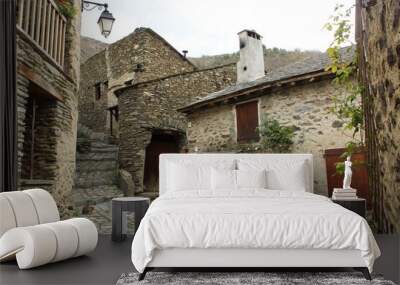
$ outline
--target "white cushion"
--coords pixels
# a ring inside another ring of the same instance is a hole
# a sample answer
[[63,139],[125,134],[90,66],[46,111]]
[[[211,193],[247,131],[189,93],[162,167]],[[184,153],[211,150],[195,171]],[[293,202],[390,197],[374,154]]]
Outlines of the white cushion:
[[60,218],[56,203],[50,193],[41,189],[28,189],[21,192],[28,194],[34,203],[34,204],[39,221],[40,224],[47,223],[55,222],[60,220]]
[[17,227],[26,226],[30,226],[38,224],[39,222],[38,216],[34,205],[32,200],[30,196],[22,191],[14,191],[10,192],[4,192],[0,194],[9,201],[14,214]]
[[210,173],[211,169],[210,167],[192,166],[188,167],[180,164],[171,163],[169,167],[168,188],[172,191],[198,190],[201,189],[211,189],[211,184]]
[[237,163],[238,163],[238,170],[248,170],[252,171],[257,170],[267,170],[267,188],[274,190],[301,191],[305,191],[309,188],[308,173],[307,165],[306,161],[277,160],[249,159],[239,159]]
[[216,191],[221,190],[227,190],[229,191],[236,190],[236,170],[226,169],[220,169],[212,168],[211,172],[212,180],[211,178],[212,184],[212,190]]
[[167,187],[168,191],[202,190],[212,190],[211,179],[211,169],[235,169],[235,160],[221,160],[209,162],[205,161],[177,160],[168,162],[167,168],[168,166]]
[[84,218],[73,218],[63,221],[63,222],[67,223],[73,226],[78,234],[79,240],[78,247],[74,255],[74,257],[78,256],[83,255],[92,251],[96,248],[98,240],[98,234],[97,229],[94,223],[88,219]]
[[7,260],[11,258],[16,257],[18,265],[20,269],[26,269],[31,268],[85,254],[95,249],[98,239],[97,230],[95,226],[90,220],[82,218],[75,218],[63,221],[26,227],[20,227],[14,228],[6,232],[0,239],[0,261]]
[[63,260],[72,257],[76,254],[78,247],[79,239],[78,234],[76,230],[72,228],[71,224],[64,222],[57,222],[53,223],[43,224],[43,226],[51,229],[56,238],[57,242],[57,249],[55,255],[51,261],[51,262],[55,262]]
[[267,172],[264,168],[263,170],[255,170],[251,171],[247,170],[237,170],[236,173],[237,188],[239,189],[244,188],[267,188],[267,175],[266,177]]
[[11,229],[16,227],[16,221],[13,210],[10,203],[6,197],[0,194],[0,237],[6,232]]
[[34,226],[13,228],[5,233],[0,239],[0,261],[16,257],[17,262],[20,269],[27,269],[45,264],[51,262],[55,255],[57,250],[57,240],[52,230],[42,225],[36,225]]
[[64,221],[59,221],[59,213],[55,202],[51,195],[46,191],[41,189],[33,189],[29,190],[6,192],[0,193],[0,262],[8,260],[16,259],[20,269],[24,269],[36,267],[50,262],[54,262],[85,254],[95,249],[98,239],[98,235],[96,227],[90,220],[82,218],[76,218]]
[[[159,186],[160,196],[170,191],[169,189],[170,173],[169,174],[170,166],[169,168],[170,163],[178,163],[187,166],[195,165],[200,166],[206,166],[215,167],[216,164],[229,166],[222,168],[229,169],[252,170],[256,169],[260,170],[265,169],[274,169],[281,164],[290,163],[298,164],[304,162],[305,164],[305,177],[303,177],[297,181],[295,189],[291,189],[304,191],[304,189],[308,192],[313,192],[313,161],[312,154],[267,154],[225,153],[205,153],[195,154],[160,154],[160,161],[159,170],[160,175]],[[272,180],[271,185],[278,184],[278,187],[283,188],[293,188],[293,185],[286,186],[280,185]],[[236,167],[236,161],[240,161],[241,167]],[[282,170],[286,171],[287,167],[282,166]],[[245,166],[250,162],[250,167]],[[273,177],[273,172],[269,174]],[[284,180],[282,184],[286,184]]]

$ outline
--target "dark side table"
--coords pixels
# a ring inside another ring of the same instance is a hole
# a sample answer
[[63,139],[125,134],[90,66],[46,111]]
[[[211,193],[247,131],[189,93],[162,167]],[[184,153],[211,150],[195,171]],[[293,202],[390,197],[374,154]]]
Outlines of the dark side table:
[[150,199],[143,197],[121,197],[112,199],[112,241],[122,241],[126,238],[127,228],[127,212],[134,212],[135,230],[135,234],[140,223],[146,212],[150,204]]
[[342,200],[332,199],[333,202],[338,204],[347,209],[352,211],[356,213],[364,218],[366,217],[366,200],[362,198],[353,198],[355,199],[350,199]]

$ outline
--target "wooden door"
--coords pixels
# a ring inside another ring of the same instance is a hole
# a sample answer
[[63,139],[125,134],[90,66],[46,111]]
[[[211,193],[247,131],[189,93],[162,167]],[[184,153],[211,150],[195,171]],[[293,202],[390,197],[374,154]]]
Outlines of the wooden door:
[[252,141],[260,139],[257,131],[258,123],[258,101],[252,101],[245,103],[236,105],[236,115],[237,137],[238,142]]
[[159,155],[163,153],[179,153],[179,144],[177,140],[174,136],[166,135],[153,135],[151,142],[146,149],[145,163],[144,172],[144,192],[158,192],[159,172]]
[[[366,156],[364,151],[360,151],[353,154],[351,160],[354,162],[358,161],[361,162],[365,162],[352,168],[353,172],[351,184],[351,187],[357,189],[357,196],[363,198],[367,199],[367,206],[369,210],[371,207],[371,199],[370,194],[368,190],[368,180],[366,162]],[[343,175],[336,174],[336,168],[335,164],[338,162],[342,162],[346,159],[340,157],[343,152],[345,152],[345,148],[340,148],[336,149],[331,149],[325,150],[325,154],[327,177],[329,198],[331,196],[334,188],[341,188],[343,184]]]

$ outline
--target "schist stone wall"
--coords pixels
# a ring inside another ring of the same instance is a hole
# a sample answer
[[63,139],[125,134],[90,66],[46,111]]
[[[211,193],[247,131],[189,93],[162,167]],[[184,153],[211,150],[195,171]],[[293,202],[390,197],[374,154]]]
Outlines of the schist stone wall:
[[396,0],[386,0],[378,1],[373,6],[363,9],[362,13],[366,39],[364,46],[367,60],[366,71],[370,92],[368,100],[372,119],[368,122],[374,133],[370,135],[376,136],[376,145],[372,151],[377,154],[377,159],[374,164],[378,171],[376,175],[380,176],[380,185],[374,185],[374,190],[380,193],[373,193],[379,200],[375,203],[380,203],[382,207],[376,207],[380,213],[375,213],[381,225],[381,219],[387,220],[388,226],[380,227],[380,231],[393,231],[400,232],[400,2]]
[[133,33],[108,47],[109,51],[109,63],[111,71],[110,89],[118,84],[122,85],[129,80],[133,80],[135,83],[147,81],[185,72],[192,71],[196,68],[160,36],[152,30],[148,28],[137,28]]
[[[90,58],[81,66],[81,77],[79,95],[79,122],[96,132],[104,132],[107,120],[107,112],[108,98],[107,94],[108,86],[107,66],[106,57],[106,50],[104,50]],[[100,98],[96,98],[96,85],[99,85],[100,91]]]
[[[333,105],[332,96],[340,96],[344,91],[331,83],[331,78],[323,81],[308,84],[303,86],[287,87],[283,90],[270,93],[258,98],[259,104],[259,115],[261,122],[266,114],[270,119],[276,119],[285,126],[295,126],[295,137],[292,151],[296,153],[314,153],[314,191],[319,194],[327,195],[327,186],[325,160],[323,156],[325,149],[338,148],[343,147],[345,141],[350,140],[351,134],[344,134],[342,124],[329,110]],[[210,107],[188,115],[189,124],[187,130],[188,147],[190,152],[219,152],[256,151],[256,145],[243,145],[243,150],[236,142],[236,134],[234,104],[225,104],[220,106]],[[251,150],[246,150],[246,147],[251,147]]]
[[[109,128],[109,113],[106,108],[119,104],[113,92],[127,84],[135,84],[195,70],[195,67],[160,36],[149,28],[137,28],[134,32],[122,39],[110,45],[103,51],[95,55],[89,59],[82,65],[81,86],[79,98],[79,111],[80,113],[79,122],[97,132],[106,132]],[[101,83],[101,99],[96,101],[95,92],[95,84]]]
[[135,186],[135,191],[138,193],[144,191],[143,184],[145,157],[146,148],[151,140],[152,134],[162,131],[175,133],[181,136],[181,146],[187,143],[185,135],[187,126],[186,116],[182,113],[176,110],[210,93],[223,89],[223,88],[236,82],[236,66],[232,64],[224,66],[210,69],[188,72],[183,74],[167,77],[162,79],[134,85],[120,90],[118,96],[120,115],[119,125],[120,135],[120,144],[119,159],[120,167],[130,172],[133,178]]
[[17,98],[18,120],[18,147],[19,185],[20,189],[36,187],[41,187],[51,192],[56,201],[62,216],[68,216],[71,209],[71,203],[70,199],[75,169],[76,129],[78,115],[77,108],[78,100],[77,96],[80,65],[80,0],[74,0],[74,5],[77,12],[73,19],[70,19],[67,26],[65,60],[64,70],[56,65],[22,33],[18,31],[17,36]]

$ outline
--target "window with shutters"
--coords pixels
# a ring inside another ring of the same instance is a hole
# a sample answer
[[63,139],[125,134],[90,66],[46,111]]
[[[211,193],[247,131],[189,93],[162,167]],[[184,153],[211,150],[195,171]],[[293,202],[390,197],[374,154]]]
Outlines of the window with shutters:
[[258,118],[258,101],[253,101],[245,103],[236,105],[236,115],[237,137],[237,142],[257,141],[259,138],[258,129],[257,131],[259,121]]

